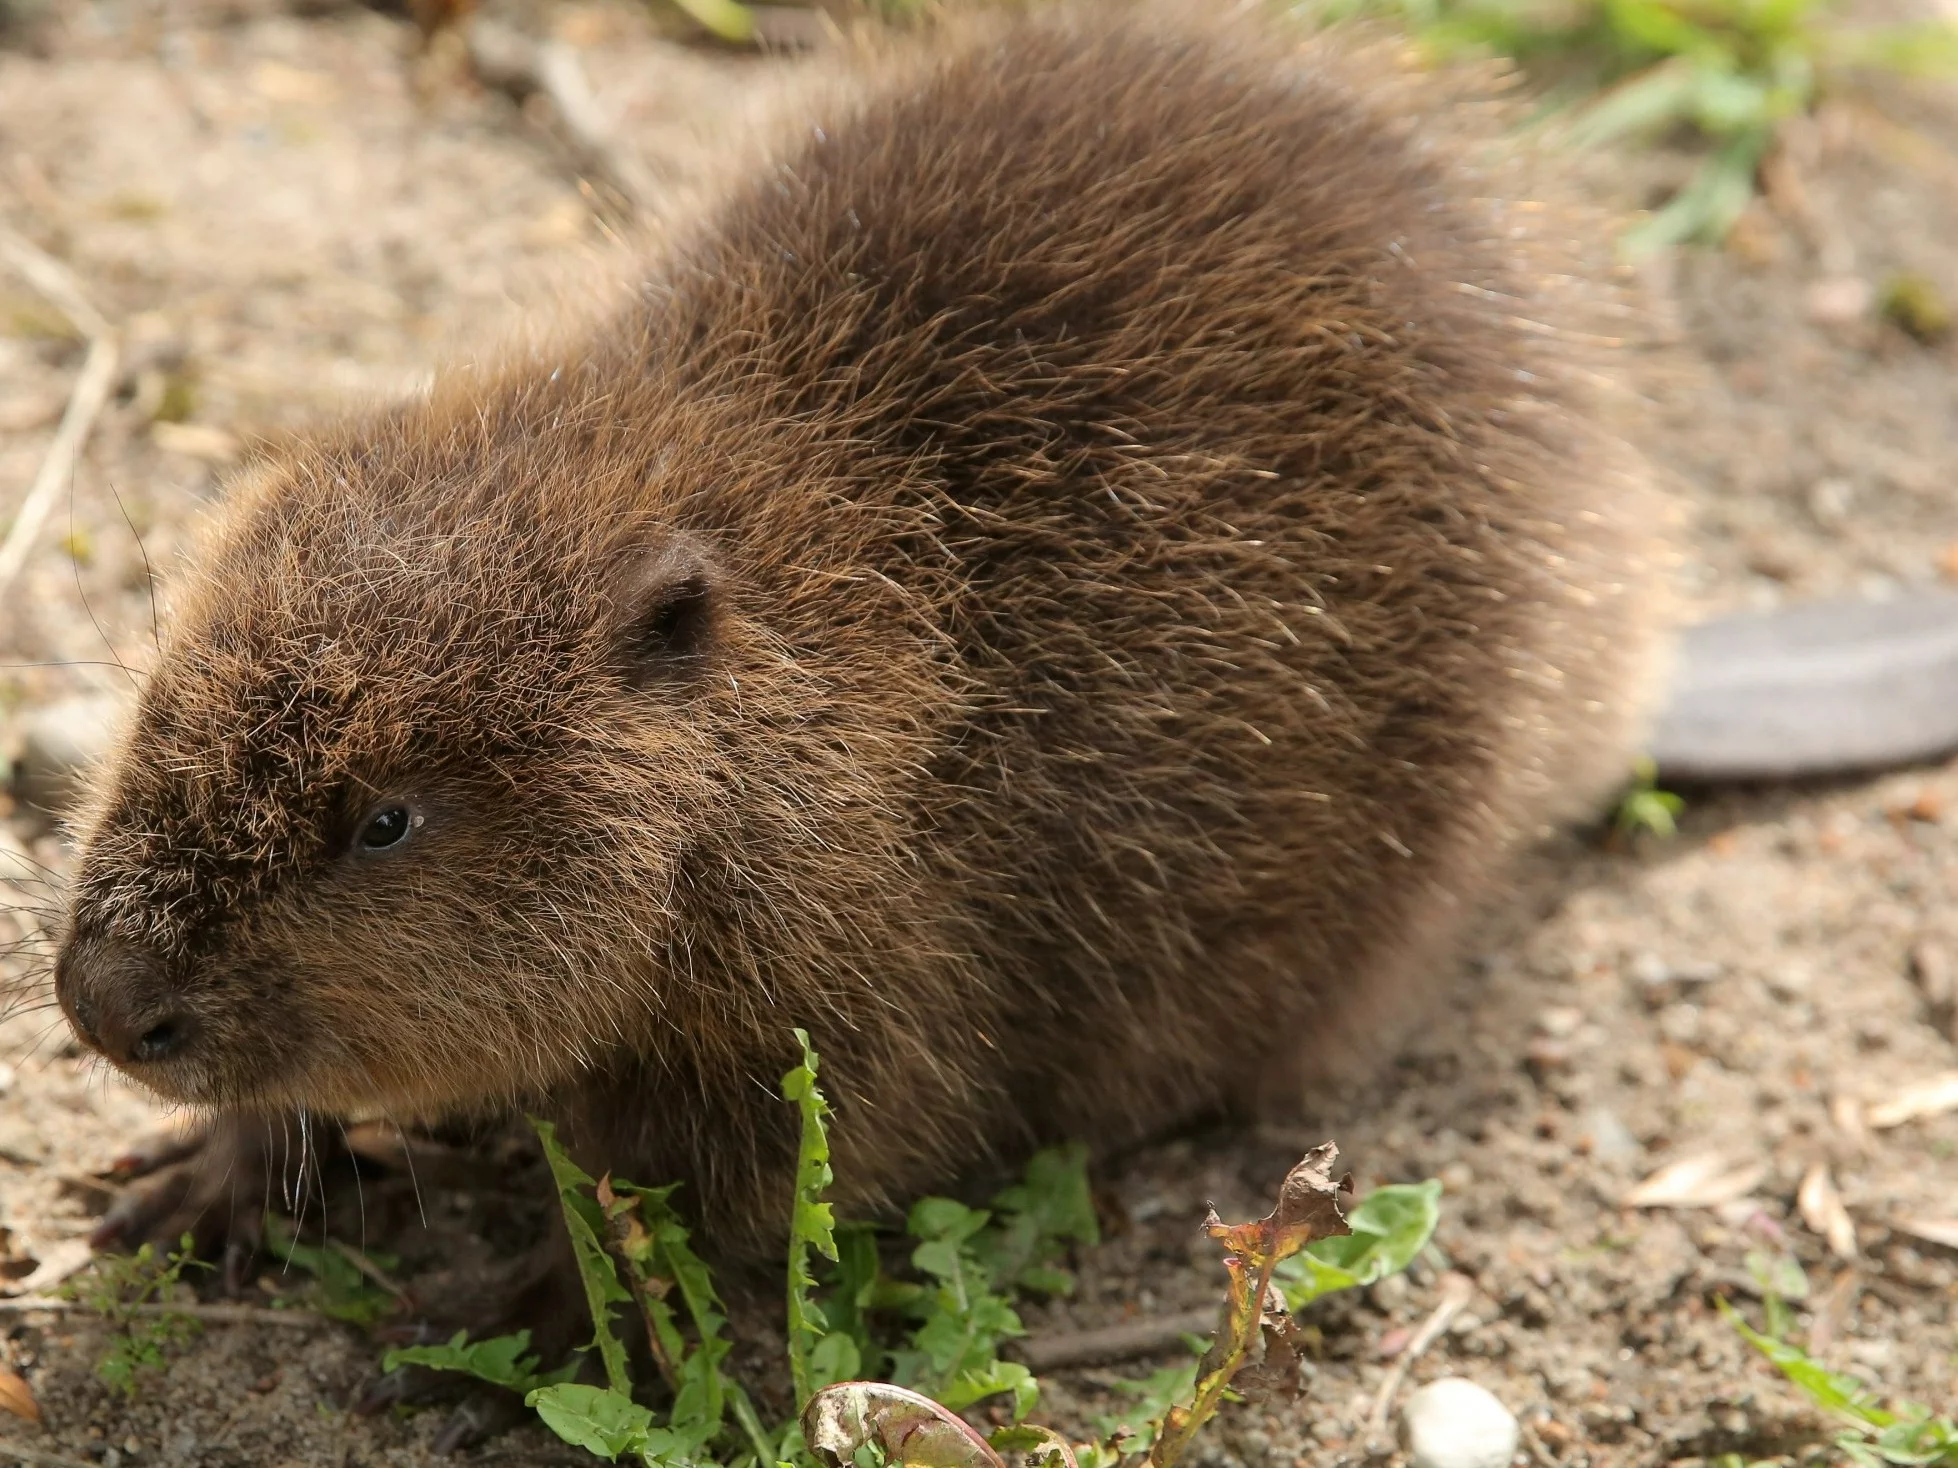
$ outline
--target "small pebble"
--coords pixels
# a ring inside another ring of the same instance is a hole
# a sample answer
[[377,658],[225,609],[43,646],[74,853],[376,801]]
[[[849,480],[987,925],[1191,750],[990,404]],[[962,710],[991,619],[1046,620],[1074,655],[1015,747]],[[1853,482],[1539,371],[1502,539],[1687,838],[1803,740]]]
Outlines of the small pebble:
[[1581,1134],[1589,1145],[1590,1155],[1600,1161],[1611,1163],[1626,1162],[1637,1157],[1641,1149],[1639,1141],[1617,1114],[1607,1107],[1597,1106],[1588,1111],[1583,1120]]
[[1552,1006],[1541,1010],[1536,1018],[1536,1027],[1543,1034],[1555,1039],[1565,1039],[1575,1034],[1584,1023],[1585,1015],[1583,1009],[1573,1006]]
[[1411,1394],[1402,1411],[1402,1439],[1414,1468],[1507,1468],[1519,1444],[1517,1419],[1488,1390],[1465,1378],[1447,1377],[1429,1383]]
[[1846,325],[1864,317],[1876,302],[1876,291],[1869,282],[1854,276],[1832,276],[1813,283],[1804,294],[1804,305],[1810,319],[1820,324],[1835,326]]

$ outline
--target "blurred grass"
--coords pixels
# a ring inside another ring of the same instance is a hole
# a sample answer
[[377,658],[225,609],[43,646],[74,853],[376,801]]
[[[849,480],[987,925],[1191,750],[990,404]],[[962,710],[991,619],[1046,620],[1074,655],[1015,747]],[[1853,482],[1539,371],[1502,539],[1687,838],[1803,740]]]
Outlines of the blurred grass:
[[1881,25],[1850,23],[1837,0],[1303,0],[1292,8],[1319,21],[1364,15],[1397,24],[1440,58],[1476,52],[1513,58],[1541,89],[1548,105],[1572,110],[1572,139],[1581,146],[1686,138],[1706,151],[1686,185],[1622,238],[1624,252],[1634,257],[1676,244],[1722,242],[1758,190],[1758,171],[1785,121],[1812,111],[1822,97],[1861,76],[1958,76],[1958,24],[1948,19]]

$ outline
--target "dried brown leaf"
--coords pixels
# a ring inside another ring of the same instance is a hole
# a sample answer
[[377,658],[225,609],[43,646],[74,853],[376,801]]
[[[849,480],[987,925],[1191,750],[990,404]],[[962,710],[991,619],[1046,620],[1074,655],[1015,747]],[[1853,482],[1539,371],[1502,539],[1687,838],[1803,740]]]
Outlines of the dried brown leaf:
[[1206,1215],[1205,1232],[1227,1248],[1224,1263],[1229,1276],[1229,1295],[1217,1330],[1199,1366],[1195,1399],[1170,1408],[1148,1456],[1149,1468],[1169,1468],[1178,1461],[1197,1431],[1214,1414],[1233,1380],[1267,1341],[1265,1323],[1271,1313],[1286,1314],[1282,1299],[1274,1300],[1270,1285],[1272,1267],[1317,1239],[1351,1233],[1339,1208],[1339,1194],[1352,1191],[1352,1178],[1332,1179],[1338,1148],[1330,1142],[1313,1149],[1286,1175],[1275,1210],[1262,1220],[1226,1226],[1213,1209]]
[[1723,1154],[1712,1152],[1692,1155],[1664,1166],[1630,1189],[1621,1200],[1626,1207],[1709,1207],[1742,1198],[1761,1182],[1767,1170],[1759,1163],[1737,1163]]
[[1303,1391],[1302,1361],[1307,1347],[1305,1336],[1287,1307],[1281,1293],[1274,1287],[1268,1287],[1259,1326],[1263,1344],[1257,1359],[1241,1367],[1232,1381],[1232,1388],[1253,1404],[1290,1400]]
[[1885,1100],[1871,1103],[1867,1108],[1865,1120],[1872,1129],[1882,1130],[1892,1128],[1912,1120],[1958,1110],[1958,1071],[1951,1071],[1920,1081],[1897,1092]]
[[1339,1209],[1339,1193],[1351,1190],[1350,1177],[1335,1183],[1330,1172],[1338,1154],[1335,1144],[1327,1143],[1313,1149],[1284,1178],[1276,1208],[1263,1219],[1239,1225],[1225,1225],[1212,1210],[1204,1223],[1207,1234],[1254,1268],[1263,1267],[1295,1252],[1317,1239],[1351,1233]]
[[1856,1257],[1858,1249],[1855,1227],[1825,1164],[1817,1162],[1808,1169],[1799,1188],[1797,1200],[1801,1217],[1810,1229],[1825,1239],[1832,1252],[1841,1259],[1848,1260]]
[[850,1468],[860,1447],[875,1442],[888,1462],[911,1468],[1005,1468],[999,1454],[963,1419],[923,1394],[889,1384],[859,1381],[834,1384],[814,1393],[803,1413],[802,1425],[807,1446],[827,1468]]
[[39,1423],[41,1419],[41,1410],[27,1382],[15,1372],[4,1366],[0,1366],[0,1408],[15,1416],[34,1423]]

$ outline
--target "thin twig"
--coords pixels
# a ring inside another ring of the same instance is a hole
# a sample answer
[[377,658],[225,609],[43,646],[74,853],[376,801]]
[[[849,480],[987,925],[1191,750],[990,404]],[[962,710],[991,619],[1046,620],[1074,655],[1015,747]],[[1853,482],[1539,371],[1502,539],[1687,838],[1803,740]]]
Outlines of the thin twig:
[[468,55],[475,74],[485,85],[505,93],[520,105],[534,95],[542,95],[552,106],[560,136],[582,171],[613,189],[631,209],[644,209],[653,196],[652,184],[638,164],[620,150],[574,51],[562,42],[533,42],[514,30],[478,18],[467,26]]
[[97,1468],[97,1464],[0,1439],[0,1456],[27,1465],[31,1468]]
[[[125,1314],[151,1317],[182,1316],[213,1324],[256,1325],[312,1328],[332,1324],[327,1318],[301,1309],[277,1310],[247,1305],[193,1303],[179,1304],[148,1303],[119,1307]],[[94,1307],[84,1302],[49,1296],[0,1297],[0,1314],[46,1313],[97,1313]]]
[[1216,1307],[1208,1306],[1092,1330],[1032,1335],[1012,1343],[1011,1354],[1036,1374],[1059,1369],[1112,1363],[1166,1351],[1179,1345],[1184,1335],[1208,1335],[1216,1326]]
[[114,387],[120,352],[113,329],[89,301],[67,268],[13,231],[0,226],[0,254],[88,340],[88,352],[56,432],[33,483],[20,506],[0,550],[0,600],[4,600],[23,567],[97,417]]
[[1402,1352],[1395,1357],[1375,1397],[1366,1422],[1364,1442],[1370,1444],[1384,1439],[1393,1400],[1410,1367],[1440,1336],[1472,1297],[1473,1285],[1467,1277],[1451,1271],[1442,1275],[1440,1282],[1440,1301]]

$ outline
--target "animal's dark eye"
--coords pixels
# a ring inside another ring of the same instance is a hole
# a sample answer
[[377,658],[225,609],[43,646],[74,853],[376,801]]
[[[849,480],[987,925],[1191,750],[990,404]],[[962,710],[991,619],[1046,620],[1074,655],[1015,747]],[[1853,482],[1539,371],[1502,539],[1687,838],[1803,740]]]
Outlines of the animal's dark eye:
[[378,851],[400,845],[419,822],[407,804],[393,803],[381,807],[370,814],[360,829],[356,841],[357,848],[364,851]]

